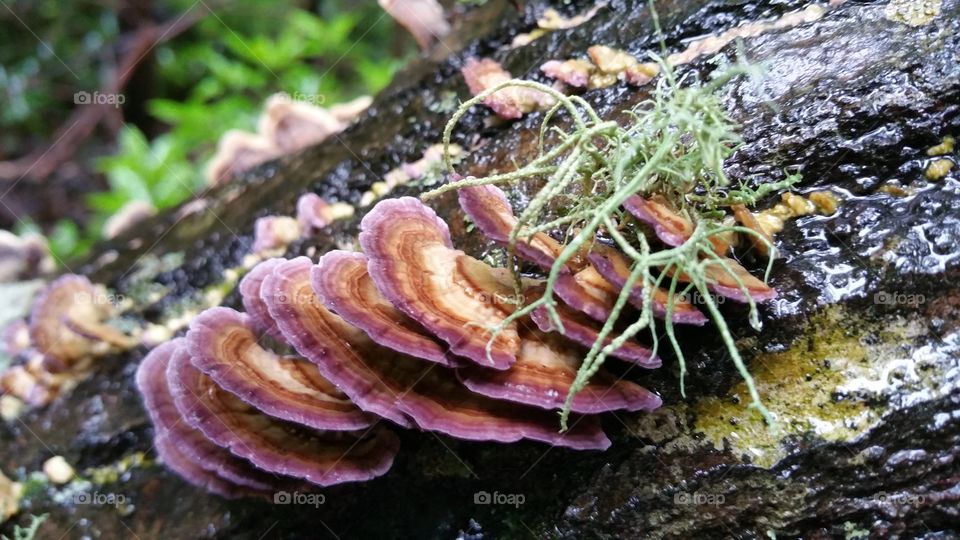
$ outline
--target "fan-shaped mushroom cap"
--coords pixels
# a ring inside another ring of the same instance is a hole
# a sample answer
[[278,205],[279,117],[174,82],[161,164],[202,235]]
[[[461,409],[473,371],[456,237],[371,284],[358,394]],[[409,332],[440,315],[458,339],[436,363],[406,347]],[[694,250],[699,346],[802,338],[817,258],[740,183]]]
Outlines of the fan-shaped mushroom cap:
[[[554,101],[551,96],[543,92],[529,88],[517,87],[507,87],[495,92],[482,101],[499,116],[508,119],[515,119],[520,118],[526,113],[551,105]],[[493,59],[484,59],[468,58],[460,70],[471,93],[475,96],[486,90],[490,89],[513,79],[512,75]]]
[[311,270],[311,281],[313,289],[325,307],[337,314],[349,323],[361,329],[376,343],[406,354],[448,366],[454,363],[446,351],[446,345],[439,342],[421,326],[387,301],[376,288],[367,271],[368,260],[365,254],[340,251],[331,251],[324,255]]
[[[464,211],[474,222],[479,230],[490,239],[502,245],[508,245],[510,235],[518,220],[514,215],[513,210],[503,191],[492,185],[482,185],[458,189],[459,204]],[[517,254],[539,266],[541,269],[549,271],[564,247],[564,246],[545,233],[539,232],[532,235],[517,237],[516,248]],[[573,270],[583,265],[579,258],[574,258],[565,265]]]
[[772,236],[765,230],[758,220],[756,216],[752,213],[743,205],[732,205],[735,218],[740,224],[756,232],[760,236],[746,235],[750,243],[763,257],[770,257],[770,245],[773,240]]
[[247,273],[240,282],[239,286],[243,307],[250,317],[254,327],[258,332],[266,333],[273,338],[282,342],[284,338],[271,317],[266,305],[261,297],[261,288],[263,280],[270,275],[275,267],[286,260],[282,258],[272,258],[260,262]]
[[415,425],[423,429],[442,432],[458,438],[510,442],[525,438],[578,449],[604,449],[610,445],[594,417],[577,418],[568,433],[558,434],[556,418],[552,413],[488,398],[470,392],[460,384],[453,372],[435,364],[426,363],[375,344],[363,333],[320,305],[319,301],[281,302],[279,298],[298,298],[310,294],[310,260],[302,257],[278,266],[264,284],[264,298],[284,335],[302,355],[317,363],[322,374],[345,392],[359,407],[407,426]]
[[346,482],[369,480],[385,473],[391,466],[399,445],[397,436],[382,426],[375,426],[363,432],[331,431],[314,430],[267,416],[225,390],[216,386],[212,380],[191,364],[189,354],[182,350],[173,356],[167,370],[167,380],[177,408],[189,424],[200,431],[211,441],[267,471],[304,479],[317,485],[326,486]]
[[349,101],[332,105],[327,110],[338,120],[345,123],[349,123],[370,107],[374,99],[370,96],[361,96]]
[[318,429],[333,430],[357,430],[370,426],[374,418],[365,414],[347,399],[345,395],[320,375],[314,364],[301,358],[281,356],[265,349],[259,345],[250,320],[246,315],[225,307],[216,307],[205,311],[192,321],[187,335],[189,352],[193,365],[205,373],[219,386],[268,415]]
[[450,31],[450,26],[445,17],[442,5],[436,0],[378,0],[379,5],[394,19],[412,35],[421,49],[425,50],[436,40],[442,38]]
[[323,141],[328,137],[343,130],[348,125],[335,117],[326,109],[307,102],[294,99],[282,92],[271,96],[267,101],[258,123],[258,131],[263,138],[271,142],[283,153],[289,153]]
[[138,200],[134,200],[127,203],[108,219],[103,226],[103,236],[107,239],[112,239],[124,233],[143,221],[155,215],[157,210],[153,205],[148,202]]
[[[764,282],[754,276],[734,259],[725,257],[718,257],[703,262],[707,288],[719,295],[736,301],[746,303],[751,299],[756,302],[771,300],[777,297],[777,291],[769,286]],[[691,278],[682,272],[677,277],[678,281],[689,283]],[[746,295],[737,282],[738,278],[746,290]],[[676,271],[672,269],[668,272],[671,276]]]
[[137,370],[136,380],[147,411],[155,428],[155,445],[164,462],[189,482],[224,496],[233,496],[248,494],[243,488],[254,491],[265,492],[279,484],[281,480],[255,467],[206,439],[202,434],[183,421],[170,393],[166,377],[166,370],[174,354],[187,345],[182,337],[154,348],[143,360]]
[[541,65],[540,70],[548,77],[559,80],[576,88],[586,88],[590,81],[591,73],[595,70],[595,66],[588,61],[581,59],[571,59],[566,61],[552,60],[548,61]]
[[[720,295],[741,302],[748,302],[748,298],[737,282],[738,278],[746,291],[753,300],[757,302],[771,300],[777,297],[777,291],[761,280],[752,275],[749,271],[732,258],[721,257],[708,263],[705,270],[708,288]],[[683,275],[679,279],[684,279]]]
[[588,265],[574,274],[561,274],[557,279],[554,286],[556,295],[571,307],[586,314],[597,321],[605,321],[610,317],[618,295],[620,291],[600,275],[594,267]]
[[[591,347],[599,337],[600,329],[598,324],[581,313],[572,309],[565,305],[558,303],[554,308],[563,326],[563,335],[567,338],[584,346]],[[627,341],[610,354],[614,357],[630,362],[645,368],[657,368],[661,366],[661,360],[648,348],[631,339]],[[530,316],[539,329],[544,332],[559,332],[550,318],[545,306],[541,306],[534,310]],[[613,338],[609,337],[605,340],[604,345],[609,345]]]
[[0,230],[0,282],[6,282],[30,279],[52,273],[56,268],[56,264],[51,255],[47,240],[43,235],[28,233],[22,236],[18,236],[6,230]]
[[4,352],[11,357],[15,357],[27,349],[31,346],[28,323],[23,319],[18,319],[8,324],[2,331],[2,340],[0,343]]
[[300,225],[296,219],[288,216],[267,216],[256,219],[255,224],[255,237],[252,249],[254,253],[262,254],[276,250],[283,250],[290,243],[300,237],[301,231]]
[[200,466],[181,451],[180,442],[171,441],[167,435],[157,435],[154,439],[154,447],[160,460],[187,482],[222,497],[229,498],[235,498],[243,496],[256,494],[257,490],[248,490],[224,479]]
[[[562,408],[582,360],[583,354],[556,335],[526,329],[521,332],[522,343],[517,361],[509,370],[499,371],[475,367],[459,370],[463,383],[471,390],[485,396],[526,404],[547,409],[558,409]],[[594,374],[586,385],[573,399],[571,411],[583,413],[597,413],[615,410],[654,410],[662,404],[660,398],[646,389],[632,382],[616,378],[608,373],[601,371]]]
[[[625,286],[631,272],[629,262],[623,254],[612,248],[595,243],[589,257],[593,266],[601,276],[618,288]],[[691,303],[676,294],[673,305],[672,318],[674,322],[698,325],[704,324],[708,319]],[[666,316],[667,306],[669,299],[669,292],[659,288],[653,288],[651,303],[654,315],[662,318]],[[630,293],[630,302],[635,306],[642,309],[644,301],[642,284],[635,284]]]
[[671,246],[678,246],[682,244],[693,234],[694,225],[689,219],[672,209],[663,199],[656,196],[646,199],[637,195],[632,195],[623,203],[623,207],[638,219],[652,227],[657,237],[664,243]]
[[36,299],[31,312],[29,326],[31,340],[36,348],[52,361],[51,365],[67,368],[83,357],[105,352],[111,346],[125,349],[136,345],[135,340],[102,322],[111,315],[113,309],[108,296],[102,287],[95,287],[86,277],[68,274],[60,277],[49,285]]
[[257,134],[236,130],[230,130],[219,139],[217,152],[206,169],[207,184],[213,186],[225,183],[238,173],[275,158],[281,154],[281,150],[270,141]]
[[299,197],[296,205],[297,211],[297,219],[300,224],[302,229],[307,229],[311,228],[318,229],[325,227],[329,223],[329,219],[326,214],[326,210],[330,205],[316,193],[305,193]]
[[453,248],[447,225],[429,208],[413,197],[405,197],[379,202],[361,221],[360,243],[369,258],[368,271],[376,286],[388,301],[448,344],[452,352],[486,366],[503,369],[514,363],[519,344],[515,324],[508,324],[492,341],[489,360],[486,351],[491,335],[487,328],[501,324],[513,309],[500,301],[513,295],[512,287],[497,283],[501,278],[495,274],[506,270],[491,268]]
[[303,356],[317,364],[322,375],[342,390],[362,409],[406,427],[411,425],[409,421],[396,407],[396,396],[383,381],[373,377],[351,344],[364,344],[370,342],[365,334],[322,306],[310,283],[311,260],[305,257],[298,257],[276,266],[272,274],[265,279],[261,288],[261,297],[267,306],[271,316],[287,341]]

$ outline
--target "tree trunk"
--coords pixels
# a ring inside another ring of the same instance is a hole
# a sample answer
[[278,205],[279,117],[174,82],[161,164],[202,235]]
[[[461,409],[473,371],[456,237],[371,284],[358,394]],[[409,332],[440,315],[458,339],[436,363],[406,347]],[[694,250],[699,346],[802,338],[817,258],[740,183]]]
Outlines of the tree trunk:
[[[960,337],[960,186],[957,168],[940,181],[926,181],[927,149],[960,130],[960,1],[944,0],[939,15],[918,27],[890,20],[887,5],[849,2],[827,11],[820,20],[747,38],[741,49],[747,60],[767,66],[762,83],[739,78],[721,88],[728,111],[743,127],[744,145],[727,164],[733,179],[777,179],[785,168],[802,169],[801,191],[830,188],[843,199],[836,214],[792,220],[778,237],[781,254],[770,277],[781,299],[762,309],[763,331],[750,331],[740,310],[724,305],[764,401],[778,417],[781,431],[772,434],[746,406],[749,398],[713,331],[681,331],[690,369],[682,398],[676,361],[666,357],[663,368],[637,379],[664,396],[665,407],[653,414],[609,414],[604,423],[614,443],[610,451],[578,453],[531,443],[505,445],[468,442],[421,432],[402,432],[402,450],[390,474],[368,483],[330,488],[319,508],[275,505],[253,500],[227,501],[195,489],[150,460],[88,489],[92,493],[123,495],[124,505],[76,503],[70,490],[42,486],[26,496],[17,522],[25,523],[27,513],[50,513],[41,537],[182,538],[202,537],[463,538],[914,537],[957,536],[960,467]],[[307,190],[353,203],[389,169],[417,158],[441,137],[450,96],[468,97],[458,68],[467,56],[493,56],[516,77],[538,79],[545,60],[579,57],[594,43],[640,52],[661,50],[646,2],[613,0],[590,21],[508,51],[513,35],[532,29],[545,4],[529,0],[521,12],[508,2],[492,0],[463,14],[448,41],[404,70],[360,121],[342,136],[244,175],[240,179],[205,196],[206,208],[185,217],[171,210],[132,235],[102,247],[80,271],[137,300],[152,282],[165,287],[162,300],[136,305],[143,319],[162,323],[206,291],[222,288],[226,273],[250,251],[254,219],[267,214],[292,214],[297,196]],[[79,470],[115,468],[140,451],[152,458],[152,431],[133,385],[133,373],[146,350],[103,360],[93,377],[48,407],[0,428],[0,469],[15,476],[38,470],[51,455],[62,455]],[[541,113],[489,128],[489,110],[475,107],[458,126],[454,138],[471,152],[457,170],[466,175],[507,169],[534,153]],[[681,51],[688,39],[804,8],[803,2],[669,2],[657,3],[668,52]],[[650,89],[617,85],[584,93],[585,99],[610,118],[648,96]],[[291,247],[287,255],[316,254],[353,240],[361,213]],[[480,256],[491,246],[475,232],[466,231],[454,196],[432,205],[449,221],[459,247]],[[522,505],[474,504],[475,492],[524,495]],[[705,79],[714,66],[700,59],[680,72]],[[910,194],[896,197],[880,187],[896,180]],[[730,43],[720,55],[732,61],[739,47]],[[237,292],[228,293],[223,303],[238,306]],[[411,186],[394,194],[417,194]]]

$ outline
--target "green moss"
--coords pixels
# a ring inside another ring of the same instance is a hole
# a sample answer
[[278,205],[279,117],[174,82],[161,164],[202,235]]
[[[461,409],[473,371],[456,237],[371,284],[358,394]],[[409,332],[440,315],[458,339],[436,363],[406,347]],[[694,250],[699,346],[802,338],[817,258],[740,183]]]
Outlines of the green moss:
[[151,465],[153,462],[146,457],[145,453],[141,452],[136,452],[123,457],[121,460],[114,463],[99,467],[87,469],[83,472],[83,477],[93,484],[100,485],[110,484],[118,482],[123,474],[133,469]]
[[22,481],[22,488],[21,497],[25,499],[33,498],[44,492],[49,485],[49,480],[46,475],[39,471],[35,471],[28,474],[27,478]]
[[844,381],[844,373],[851,365],[865,365],[866,353],[857,336],[845,330],[836,310],[829,310],[810,322],[804,337],[786,351],[759,355],[751,361],[751,370],[758,390],[765,398],[765,404],[778,421],[781,431],[774,434],[761,420],[746,409],[747,389],[743,383],[736,385],[726,396],[703,399],[693,408],[697,420],[693,430],[701,432],[718,448],[727,445],[757,465],[770,466],[785,454],[781,443],[785,436],[793,434],[814,433],[827,440],[840,440],[850,438],[857,430],[849,420],[862,418],[864,425],[875,418],[875,413],[862,402],[835,399],[834,392]]
[[808,437],[829,441],[849,441],[873,427],[892,405],[884,398],[891,392],[916,392],[916,396],[928,398],[940,394],[952,351],[925,349],[915,360],[927,328],[918,322],[906,319],[897,319],[878,322],[864,320],[845,308],[833,305],[808,320],[802,334],[785,352],[758,354],[750,363],[757,389],[765,396],[765,402],[781,429],[775,433],[768,430],[761,419],[749,413],[746,406],[747,390],[743,382],[733,388],[725,396],[704,398],[691,407],[695,418],[690,431],[701,434],[718,449],[728,448],[743,459],[764,467],[771,466],[787,454],[789,438]]

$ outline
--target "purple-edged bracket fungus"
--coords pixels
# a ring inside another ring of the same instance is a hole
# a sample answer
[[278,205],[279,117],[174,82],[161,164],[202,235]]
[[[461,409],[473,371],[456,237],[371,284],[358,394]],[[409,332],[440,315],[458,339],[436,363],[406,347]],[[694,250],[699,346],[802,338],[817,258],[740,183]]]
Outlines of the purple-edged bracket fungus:
[[280,258],[272,258],[263,261],[254,266],[241,280],[238,288],[241,296],[243,307],[250,317],[251,323],[256,331],[260,333],[265,333],[279,342],[283,342],[284,338],[270,315],[267,307],[261,296],[261,287],[265,278],[270,275],[275,267],[287,260]]
[[[604,321],[610,316],[618,291],[589,265],[584,257],[577,254],[568,261],[564,269],[555,282],[555,294],[570,306],[587,314],[598,321]],[[459,189],[459,204],[484,235],[502,245],[508,244],[511,232],[518,222],[510,204],[502,190],[492,185],[482,185]],[[524,237],[519,235],[515,248],[518,255],[549,272],[564,246],[543,231]]]
[[442,5],[436,0],[378,0],[379,5],[395,20],[413,36],[421,50],[427,50],[435,40],[441,40],[450,30],[450,26],[446,19]]
[[345,203],[329,203],[314,193],[305,193],[298,198],[297,205],[297,220],[300,225],[302,235],[324,228],[335,220],[352,216],[355,210],[353,206]]
[[666,245],[675,247],[684,243],[694,233],[694,224],[690,219],[682,215],[668,205],[665,200],[659,197],[644,198],[638,195],[632,195],[623,203],[623,207],[636,218],[652,227],[656,236]]
[[484,397],[468,391],[458,380],[454,372],[436,364],[409,357],[377,345],[362,332],[322,306],[319,300],[288,302],[284,298],[307,298],[313,295],[310,281],[311,261],[302,257],[278,266],[263,285],[263,295],[280,329],[301,355],[316,363],[323,375],[341,389],[361,408],[405,426],[440,432],[462,439],[511,442],[526,438],[576,449],[606,449],[610,444],[595,417],[585,416],[573,419],[569,432],[558,433],[554,413]]
[[396,395],[384,382],[373,376],[360,357],[364,353],[352,345],[371,343],[365,334],[322,306],[310,283],[310,272],[313,264],[307,257],[300,257],[278,264],[271,274],[264,279],[261,288],[261,297],[285,339],[303,356],[317,365],[322,375],[347,394],[355,404],[363,410],[388,419],[401,426],[410,427],[410,422],[396,406]]
[[255,223],[254,241],[252,249],[254,253],[261,255],[282,252],[292,242],[300,237],[302,231],[299,223],[295,218],[287,216],[266,216],[257,219]]
[[154,426],[156,451],[164,463],[190,483],[225,497],[232,497],[267,493],[283,481],[275,475],[265,472],[210,441],[200,432],[184,422],[174,402],[167,383],[166,372],[173,356],[187,345],[183,338],[178,338],[154,348],[142,361],[137,371],[136,380],[147,411]]
[[452,352],[487,367],[505,369],[515,361],[520,344],[515,322],[503,326],[500,332],[494,337],[489,329],[501,325],[514,308],[506,302],[514,296],[512,287],[501,285],[495,273],[506,273],[505,269],[494,269],[454,248],[447,224],[416,198],[404,197],[380,202],[361,221],[360,243],[369,258],[368,271],[376,286],[388,301],[449,345]]
[[[745,303],[751,299],[756,302],[771,300],[777,298],[777,291],[758,278],[754,276],[734,259],[725,257],[700,261],[704,265],[706,284],[708,289],[719,295],[732,300]],[[682,282],[689,282],[690,278],[681,272],[677,279]]]
[[18,236],[8,231],[0,230],[0,282],[9,282],[22,280],[50,274],[56,270],[56,264],[50,252],[47,240],[44,236],[32,233]]
[[[521,87],[505,87],[484,98],[483,103],[501,117],[507,119],[518,119],[527,113],[545,108],[553,104],[553,99],[550,95],[534,89]],[[490,89],[513,79],[512,75],[493,59],[484,59],[468,58],[462,67],[461,72],[472,95],[475,96],[486,90]]]
[[757,235],[746,235],[749,243],[758,253],[764,257],[770,257],[770,253],[773,240],[772,236],[763,227],[756,216],[743,205],[733,205],[732,208],[736,221],[745,227],[755,232]]
[[541,65],[540,69],[546,76],[560,81],[576,88],[586,88],[590,83],[592,74],[595,72],[595,66],[588,61],[581,59],[571,59],[566,61],[552,60],[548,61]]
[[447,351],[447,346],[384,298],[374,284],[367,271],[368,259],[363,253],[349,252],[335,250],[325,254],[311,270],[311,281],[313,289],[325,307],[334,312],[349,323],[361,329],[375,342],[385,347],[419,358],[447,366],[454,364],[455,360]]
[[122,207],[106,221],[103,227],[103,236],[107,239],[113,239],[132,229],[141,222],[155,215],[157,210],[151,203],[143,201],[135,200],[129,202]]
[[[624,202],[623,207],[635,217],[653,228],[655,236],[666,245],[673,247],[679,246],[691,237],[695,228],[693,221],[670,206],[662,196],[655,195],[646,199],[634,194]],[[724,256],[729,250],[731,239],[729,234],[716,234],[710,236],[709,241],[713,246],[713,250],[717,255]]]
[[232,179],[236,174],[277,157],[281,154],[281,150],[269,140],[257,134],[236,130],[230,130],[222,136],[218,143],[217,151],[207,167],[206,176],[208,185],[213,186],[225,183]]
[[263,470],[302,479],[322,487],[346,482],[365,481],[382,475],[389,469],[399,448],[399,440],[393,432],[379,424],[363,431],[325,431],[315,430],[268,416],[231,393],[217,386],[212,379],[192,365],[190,355],[184,348],[173,354],[167,369],[167,381],[176,406],[186,422],[203,433],[207,439],[241,457]]
[[[521,334],[522,342],[517,361],[509,370],[502,371],[473,367],[463,368],[458,371],[465,386],[472,391],[489,397],[521,403],[546,409],[561,409],[572,386],[583,357],[582,352],[557,336],[525,328]],[[660,398],[646,389],[630,381],[618,379],[609,373],[601,370],[593,375],[585,386],[574,397],[571,408],[573,412],[592,414],[617,410],[636,411],[657,409],[661,404]]]
[[[563,326],[563,335],[568,339],[587,347],[592,347],[598,338],[601,330],[598,324],[583,314],[559,302],[554,309]],[[653,354],[652,350],[640,344],[634,340],[628,340],[619,347],[611,352],[611,356],[637,365],[646,368],[660,368],[661,360]],[[531,319],[542,332],[560,332],[555,326],[545,306],[540,306],[530,314]],[[614,338],[608,336],[604,342],[605,346],[610,344]]]
[[601,276],[593,266],[586,266],[574,274],[560,274],[555,283],[555,292],[558,297],[571,307],[586,314],[591,318],[597,321],[604,322],[610,317],[620,290]]
[[230,308],[216,307],[205,311],[192,321],[187,335],[188,349],[193,365],[210,377],[217,385],[270,416],[318,429],[329,430],[358,430],[372,425],[373,417],[364,413],[333,385],[321,376],[314,364],[302,358],[281,356],[259,345],[249,317]]
[[284,93],[279,93],[268,98],[258,124],[258,133],[283,153],[291,153],[321,142],[345,129],[355,117],[368,108],[373,100],[368,96],[362,96],[352,101],[326,108],[315,105],[307,101],[295,99]]
[[18,319],[10,323],[3,329],[0,344],[7,355],[12,358],[19,355],[28,349],[31,345],[29,327],[26,320],[22,319]]
[[35,301],[30,316],[29,326],[30,338],[35,348],[46,356],[50,369],[68,369],[82,359],[107,353],[112,349],[127,349],[137,345],[138,341],[103,322],[112,315],[114,308],[110,297],[102,286],[95,286],[86,277],[75,275],[64,275],[48,285]]
[[[631,272],[630,264],[627,258],[620,252],[610,247],[595,243],[589,256],[590,261],[599,274],[618,289],[624,287]],[[692,304],[684,299],[679,295],[675,295],[672,310],[672,321],[685,324],[703,325],[707,320],[703,313]],[[652,294],[650,299],[652,311],[657,317],[665,318],[669,301],[669,292],[657,287],[651,287]],[[642,309],[645,300],[642,284],[637,283],[630,292],[630,301],[634,306]]]
[[[458,192],[459,203],[464,212],[469,216],[480,231],[493,241],[505,246],[509,244],[510,236],[518,221],[514,214],[512,207],[503,191],[491,184],[461,188]],[[515,248],[518,255],[535,264],[543,270],[549,271],[564,247],[562,244],[543,232],[525,235],[521,232],[516,241]],[[568,269],[575,271],[584,265],[583,259],[575,255],[567,264]]]

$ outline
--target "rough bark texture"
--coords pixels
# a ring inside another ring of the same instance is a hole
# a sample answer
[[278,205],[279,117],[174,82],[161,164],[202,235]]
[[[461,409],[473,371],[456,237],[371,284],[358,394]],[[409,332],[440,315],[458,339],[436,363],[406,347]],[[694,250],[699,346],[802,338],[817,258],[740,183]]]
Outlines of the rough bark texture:
[[[56,453],[104,482],[81,489],[38,486],[23,500],[19,523],[30,513],[50,512],[42,537],[170,538],[189,537],[489,538],[792,537],[955,537],[960,499],[960,333],[960,178],[955,170],[942,181],[925,181],[926,149],[960,130],[960,2],[944,0],[940,16],[917,28],[886,19],[883,4],[846,3],[816,22],[747,39],[742,48],[749,60],[767,64],[769,76],[759,85],[740,79],[723,88],[729,111],[742,124],[746,144],[728,163],[737,178],[776,178],[787,166],[802,166],[804,187],[834,188],[845,199],[835,215],[794,220],[779,237],[782,254],[771,277],[782,298],[763,310],[763,332],[737,325],[738,342],[783,430],[773,435],[744,407],[747,397],[716,336],[701,330],[680,333],[691,363],[685,398],[680,397],[676,362],[668,357],[662,370],[633,378],[663,395],[666,406],[655,414],[612,414],[604,421],[615,445],[605,453],[575,453],[532,443],[508,445],[468,443],[426,433],[402,432],[402,452],[390,474],[372,482],[329,489],[320,507],[223,500],[193,489],[154,462],[106,475],[139,451],[151,456],[151,429],[132,383],[143,349],[109,359],[71,394],[0,429],[0,470],[22,478]],[[637,54],[659,48],[645,2],[613,0],[585,25],[545,36],[523,48],[505,50],[515,33],[531,29],[544,4],[529,1],[520,12],[507,2],[492,1],[464,15],[450,41],[404,71],[355,127],[332,141],[248,173],[239,181],[207,195],[208,209],[180,220],[172,213],[155,218],[140,234],[103,247],[81,271],[135,299],[151,281],[165,286],[163,300],[137,308],[145,320],[164,321],[189,298],[222,286],[225,270],[238,265],[252,243],[253,221],[266,213],[292,213],[297,196],[305,190],[352,203],[383,174],[438,141],[449,111],[442,104],[467,96],[458,68],[468,56],[493,56],[517,76],[538,79],[541,62],[583,55],[589,44],[608,44]],[[803,7],[799,2],[685,2],[659,4],[668,50],[679,50],[684,40]],[[456,133],[460,144],[472,150],[460,170],[475,174],[504,169],[531,153],[541,115],[486,128],[487,109],[472,110]],[[290,254],[317,254],[354,238],[359,215],[290,248]],[[459,245],[480,256],[492,247],[467,228],[453,196],[434,205],[449,223]],[[584,96],[610,117],[647,96],[648,90],[616,85]],[[524,495],[523,505],[474,504],[479,491]],[[85,504],[74,493],[123,494],[125,505]],[[911,195],[898,198],[876,189],[892,179],[913,187]],[[712,67],[700,61],[682,71],[703,78]],[[589,1],[561,8],[571,14],[589,8]],[[887,292],[915,296],[907,306]],[[725,306],[731,319],[744,319],[735,306]],[[223,303],[239,305],[235,291]]]

